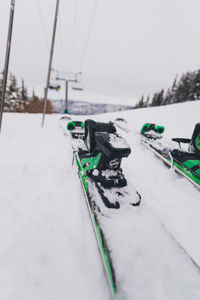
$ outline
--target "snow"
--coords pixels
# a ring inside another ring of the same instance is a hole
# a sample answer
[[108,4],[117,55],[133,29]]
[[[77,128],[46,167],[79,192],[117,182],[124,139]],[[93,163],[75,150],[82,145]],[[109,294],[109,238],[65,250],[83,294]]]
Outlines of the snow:
[[1,190],[0,209],[1,213],[0,224],[0,299],[34,299],[89,299],[109,299],[109,292],[104,277],[102,265],[96,245],[84,197],[80,188],[76,172],[71,165],[72,159],[71,148],[58,126],[58,116],[47,116],[45,126],[41,130],[41,115],[5,114],[2,133],[0,141],[0,162],[1,170],[0,174]]
[[118,135],[118,136],[115,134],[110,134],[109,137],[109,141],[113,147],[113,148],[117,148],[124,149],[129,148],[129,146],[127,142],[122,137]]
[[[111,299],[86,204],[77,175],[76,166],[72,167],[72,153],[69,141],[59,127],[59,115],[46,116],[44,129],[41,128],[41,115],[17,114],[4,114],[2,132],[0,138],[0,188],[1,192],[0,203],[0,299],[11,300],[35,299],[39,300],[48,299],[54,300],[67,299]],[[200,202],[199,191],[191,183],[168,168],[140,143],[138,133],[144,123],[148,122],[157,123],[166,127],[164,135],[168,139],[175,137],[191,137],[195,124],[199,121],[200,101],[153,108],[133,110],[95,116],[95,120],[104,121],[112,121],[118,117],[124,118],[129,122],[126,126],[131,130],[127,133],[118,130],[127,140],[132,150],[130,156],[122,160],[122,166],[128,182],[130,192],[134,193],[135,186],[142,196],[142,203],[140,207],[133,207],[125,205],[119,211],[107,209],[105,215],[100,218],[108,240],[108,244],[112,250],[111,254],[115,268],[119,290],[119,299],[136,299],[173,300],[200,299],[200,271],[193,262],[200,266]]]

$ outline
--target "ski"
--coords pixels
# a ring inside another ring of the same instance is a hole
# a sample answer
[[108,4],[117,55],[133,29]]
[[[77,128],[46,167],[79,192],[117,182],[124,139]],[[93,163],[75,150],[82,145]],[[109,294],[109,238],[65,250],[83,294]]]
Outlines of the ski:
[[87,204],[93,227],[96,237],[108,283],[114,300],[117,300],[117,283],[115,271],[110,250],[111,247],[106,240],[106,232],[104,232],[102,224],[102,218],[110,217],[111,214],[125,206],[132,207],[139,206],[141,201],[141,195],[136,191],[134,195],[129,195],[127,185],[127,181],[121,167],[122,158],[128,157],[131,151],[129,146],[126,141],[116,132],[116,128],[112,122],[106,123],[101,123],[90,120],[83,122],[69,120],[65,126],[72,143],[74,161],[78,169],[78,173]]
[[116,118],[114,121],[114,125],[116,126],[120,129],[126,133],[129,133],[130,131],[128,128],[128,122],[123,118]]
[[142,128],[140,134],[142,144],[146,146],[149,149],[167,165],[170,167],[175,169],[175,171],[183,176],[187,179],[194,185],[200,189],[200,123],[197,123],[194,129],[193,133],[192,138],[174,138],[170,141],[164,139],[163,134],[166,127],[150,123],[145,123]]
[[68,116],[65,115],[61,117],[59,121],[59,126],[63,133],[63,134],[67,136],[68,134],[67,128],[66,125],[68,121],[71,121],[71,118]]

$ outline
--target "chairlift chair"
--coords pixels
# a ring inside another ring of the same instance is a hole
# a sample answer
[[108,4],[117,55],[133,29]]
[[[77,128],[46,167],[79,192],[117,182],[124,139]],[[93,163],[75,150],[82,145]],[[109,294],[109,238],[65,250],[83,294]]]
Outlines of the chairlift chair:
[[77,82],[73,84],[72,89],[72,90],[79,91],[83,91],[83,89],[84,89],[82,84],[79,82]]

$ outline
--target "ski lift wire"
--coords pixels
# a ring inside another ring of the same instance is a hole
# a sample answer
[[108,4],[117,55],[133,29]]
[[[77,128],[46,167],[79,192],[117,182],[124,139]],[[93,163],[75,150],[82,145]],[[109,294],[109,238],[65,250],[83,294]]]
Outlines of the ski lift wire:
[[78,10],[79,0],[75,0],[74,3],[74,10],[73,23],[72,40],[71,49],[71,53],[70,58],[71,56],[70,69],[73,70],[74,68],[74,55],[75,43],[75,39],[77,28],[77,20]]
[[62,9],[60,9],[59,14],[58,22],[60,27],[59,34],[60,50],[60,65],[65,68],[65,62],[66,64],[64,53],[63,41],[62,36],[63,38],[62,32],[63,34],[62,25],[62,18],[61,13]]
[[93,24],[96,11],[97,7],[98,0],[95,0],[95,3],[93,9],[91,18],[90,23],[88,28],[88,32],[86,38],[85,43],[82,54],[80,63],[79,68],[80,71],[82,71],[83,64],[85,59],[86,54],[88,45],[91,32]]
[[47,48],[48,52],[50,48],[49,46],[49,42],[47,32],[44,21],[41,9],[39,2],[39,0],[36,0],[38,11],[39,15],[43,30],[44,35]]

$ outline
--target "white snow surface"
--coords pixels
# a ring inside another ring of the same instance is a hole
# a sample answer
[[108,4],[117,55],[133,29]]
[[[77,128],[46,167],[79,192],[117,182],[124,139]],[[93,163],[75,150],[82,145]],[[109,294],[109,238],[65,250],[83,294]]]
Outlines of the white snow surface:
[[109,141],[114,148],[119,148],[123,149],[123,148],[125,149],[129,147],[128,143],[120,136],[114,134],[110,134],[109,137]]
[[[3,126],[0,138],[0,215],[0,300],[26,300],[103,299],[107,300],[111,298],[87,207],[78,177],[76,167],[72,167],[72,152],[69,139],[59,127],[59,115],[46,116],[44,129],[41,128],[41,115],[19,114],[4,114]],[[135,187],[143,197],[141,207],[124,206],[119,210],[108,210],[100,203],[105,212],[100,220],[110,247],[118,285],[119,299],[156,300],[177,300],[200,299],[200,272],[193,262],[200,266],[200,192],[191,183],[168,168],[152,153],[141,144],[138,133],[144,123],[151,122],[166,126],[165,137],[191,137],[195,124],[200,121],[200,101],[160,107],[134,110],[96,116],[93,119],[100,121],[111,121],[118,117],[125,118],[128,122],[126,126],[131,130],[127,133],[118,130],[127,140],[133,151],[128,158],[123,159],[122,166],[128,182],[129,192],[135,194]],[[82,119],[73,115],[72,119]]]

